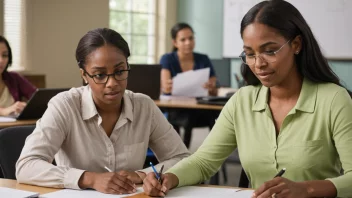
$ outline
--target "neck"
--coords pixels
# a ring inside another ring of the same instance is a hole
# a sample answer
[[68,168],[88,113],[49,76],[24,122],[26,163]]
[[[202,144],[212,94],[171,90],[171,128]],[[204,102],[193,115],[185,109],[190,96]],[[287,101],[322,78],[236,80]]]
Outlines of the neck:
[[177,51],[177,56],[178,54],[179,61],[186,61],[193,60],[193,53],[189,53],[189,54],[182,53],[179,51]]
[[298,74],[298,72],[296,72],[295,75],[291,76],[291,78],[288,78],[283,82],[281,84],[270,88],[270,100],[287,100],[298,99],[302,87],[303,81],[303,77]]
[[122,108],[122,99],[119,103],[115,104],[105,104],[101,102],[95,102],[96,107],[99,114],[102,115],[120,115]]

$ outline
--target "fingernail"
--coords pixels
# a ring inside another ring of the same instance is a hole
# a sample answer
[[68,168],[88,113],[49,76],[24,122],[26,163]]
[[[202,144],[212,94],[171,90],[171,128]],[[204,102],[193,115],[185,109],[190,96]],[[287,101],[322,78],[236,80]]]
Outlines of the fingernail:
[[254,192],[252,195],[252,198],[255,198],[256,196],[256,194]]
[[164,186],[163,185],[162,190],[164,193],[167,191],[167,188]]
[[165,197],[166,196],[165,193],[161,192],[162,196]]
[[136,191],[136,189],[133,189],[133,193],[137,192]]

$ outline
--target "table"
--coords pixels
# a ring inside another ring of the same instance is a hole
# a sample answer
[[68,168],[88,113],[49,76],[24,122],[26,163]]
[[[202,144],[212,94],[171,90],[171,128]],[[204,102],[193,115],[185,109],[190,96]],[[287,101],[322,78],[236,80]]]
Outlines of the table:
[[[19,184],[16,180],[5,179],[1,179],[0,177],[0,187],[4,187],[16,189],[23,190],[27,191],[40,193],[41,195],[44,194],[53,192],[61,190],[62,189],[49,188],[36,186],[23,184]],[[143,193],[129,197],[132,198],[151,198]],[[208,187],[227,188],[231,188],[236,189],[236,187],[222,186],[203,185],[199,185],[201,186]]]
[[223,107],[224,106],[218,105],[214,105],[198,104],[195,98],[177,97],[171,97],[168,99],[164,99],[156,100],[154,101],[157,106],[163,108],[172,108],[187,109],[191,109],[210,110],[216,110],[221,111]]
[[20,120],[12,122],[0,122],[0,129],[3,128],[13,127],[16,126],[31,125],[35,125],[37,120],[38,119],[34,119],[30,120]]

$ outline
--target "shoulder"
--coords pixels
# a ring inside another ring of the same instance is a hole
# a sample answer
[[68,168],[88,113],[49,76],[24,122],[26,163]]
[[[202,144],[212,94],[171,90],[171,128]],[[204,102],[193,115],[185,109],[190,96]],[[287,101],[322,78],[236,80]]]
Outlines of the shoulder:
[[173,61],[177,60],[175,56],[175,53],[173,52],[169,53],[167,53],[162,56],[160,60],[161,62],[164,61]]
[[317,89],[317,99],[318,103],[330,104],[337,100],[339,101],[344,100],[348,103],[351,99],[351,97],[348,92],[345,88],[340,86],[333,83],[316,83]]
[[18,73],[16,72],[6,72],[5,75],[7,78],[17,80],[21,80],[25,78]]
[[209,60],[209,59],[208,55],[200,53],[194,52],[193,55],[194,53],[194,58],[198,60]]
[[73,109],[78,107],[79,109],[80,107],[81,102],[82,98],[82,95],[84,91],[84,89],[88,89],[84,86],[80,87],[74,88],[72,88],[70,90],[59,93],[50,100],[49,103],[60,108],[62,108],[64,107]]

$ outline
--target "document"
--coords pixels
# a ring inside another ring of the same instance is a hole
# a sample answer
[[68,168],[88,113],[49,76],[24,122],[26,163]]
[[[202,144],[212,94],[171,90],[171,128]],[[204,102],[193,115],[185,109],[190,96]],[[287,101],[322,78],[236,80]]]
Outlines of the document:
[[169,191],[166,197],[175,198],[180,198],[191,197],[196,198],[211,197],[232,198],[251,198],[252,194],[255,191],[251,190],[246,190],[234,189],[224,188],[206,187],[188,186],[186,187],[182,187],[174,189]]
[[40,196],[40,198],[98,198],[96,197],[103,198],[119,198],[132,196],[140,193],[144,192],[143,187],[138,187],[136,193],[130,194],[117,195],[113,194],[106,194],[93,190],[77,190],[67,189],[61,190],[51,193],[45,194]]
[[38,197],[39,195],[39,193],[32,192],[20,190],[9,188],[4,187],[0,187],[0,193],[1,197],[21,198],[27,198]]
[[172,91],[172,95],[175,96],[184,96],[195,97],[208,96],[208,90],[203,87],[206,82],[208,82],[210,73],[210,68],[203,68],[205,69],[193,70],[177,74],[173,79]]
[[16,118],[10,117],[8,117],[0,116],[0,122],[15,122],[16,120]]

